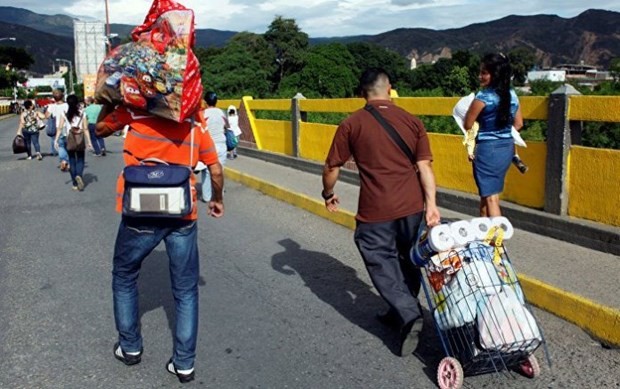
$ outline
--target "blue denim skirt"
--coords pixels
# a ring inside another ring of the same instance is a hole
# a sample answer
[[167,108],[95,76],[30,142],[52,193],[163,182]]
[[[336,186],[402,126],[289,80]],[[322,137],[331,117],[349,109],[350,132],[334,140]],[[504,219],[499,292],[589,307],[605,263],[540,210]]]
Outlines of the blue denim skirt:
[[485,197],[501,193],[504,187],[504,182],[507,171],[510,166],[514,152],[514,142],[512,138],[507,139],[484,141],[477,143],[474,153],[475,157],[473,163],[473,173],[480,197]]

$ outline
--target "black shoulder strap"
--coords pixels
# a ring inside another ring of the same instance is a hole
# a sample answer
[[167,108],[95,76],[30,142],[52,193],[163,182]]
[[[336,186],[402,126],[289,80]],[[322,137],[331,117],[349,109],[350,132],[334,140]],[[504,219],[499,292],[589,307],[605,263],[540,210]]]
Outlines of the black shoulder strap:
[[373,116],[381,125],[386,131],[392,139],[409,159],[415,168],[416,164],[415,158],[412,151],[406,144],[402,138],[398,133],[385,119],[372,105],[366,104],[364,108],[366,110],[373,115]]

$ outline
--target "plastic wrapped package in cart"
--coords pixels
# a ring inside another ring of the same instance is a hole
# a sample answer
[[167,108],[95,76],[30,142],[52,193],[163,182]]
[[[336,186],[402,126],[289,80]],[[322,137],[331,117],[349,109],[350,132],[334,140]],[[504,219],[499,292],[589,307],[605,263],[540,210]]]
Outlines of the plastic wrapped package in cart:
[[542,343],[542,337],[537,324],[533,316],[519,299],[511,287],[504,287],[501,292],[489,296],[485,296],[478,306],[477,324],[480,337],[480,344],[484,349],[500,351],[506,353],[516,351],[532,352]]
[[478,301],[482,300],[486,296],[496,294],[502,289],[502,283],[493,264],[486,261],[475,261],[464,264],[462,268],[441,290],[435,297],[437,307],[434,313],[435,320],[441,330],[446,330],[452,328],[460,327],[475,320],[477,312]]

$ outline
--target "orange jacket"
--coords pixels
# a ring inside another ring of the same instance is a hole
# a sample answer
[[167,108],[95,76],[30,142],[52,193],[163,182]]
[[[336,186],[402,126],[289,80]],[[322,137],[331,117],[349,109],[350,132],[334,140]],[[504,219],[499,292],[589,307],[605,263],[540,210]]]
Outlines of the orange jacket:
[[[198,161],[202,161],[207,166],[219,163],[216,148],[206,128],[206,123],[199,113],[194,126],[193,144],[191,140],[191,122],[187,120],[181,123],[157,117],[144,112],[120,106],[102,120],[108,131],[120,130],[126,125],[130,126],[124,143],[123,154],[124,161],[126,166],[137,165],[143,160],[149,158],[156,158],[171,164],[190,166],[190,151],[191,155],[192,171]],[[196,178],[193,173],[191,179],[193,211],[183,219],[191,220],[198,219],[197,206]],[[124,179],[122,171],[117,180],[116,193],[116,211],[121,213],[124,188]]]

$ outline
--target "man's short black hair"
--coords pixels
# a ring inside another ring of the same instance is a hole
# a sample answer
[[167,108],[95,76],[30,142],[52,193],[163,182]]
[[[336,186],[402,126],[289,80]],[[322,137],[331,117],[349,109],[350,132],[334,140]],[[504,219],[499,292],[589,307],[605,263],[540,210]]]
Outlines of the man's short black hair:
[[204,96],[206,103],[210,106],[214,106],[216,105],[218,100],[217,95],[215,92],[211,91],[207,91]]
[[362,74],[360,78],[358,87],[360,95],[364,96],[369,90],[373,89],[380,77],[386,77],[389,83],[390,78],[389,75],[383,68],[373,67],[365,70]]

